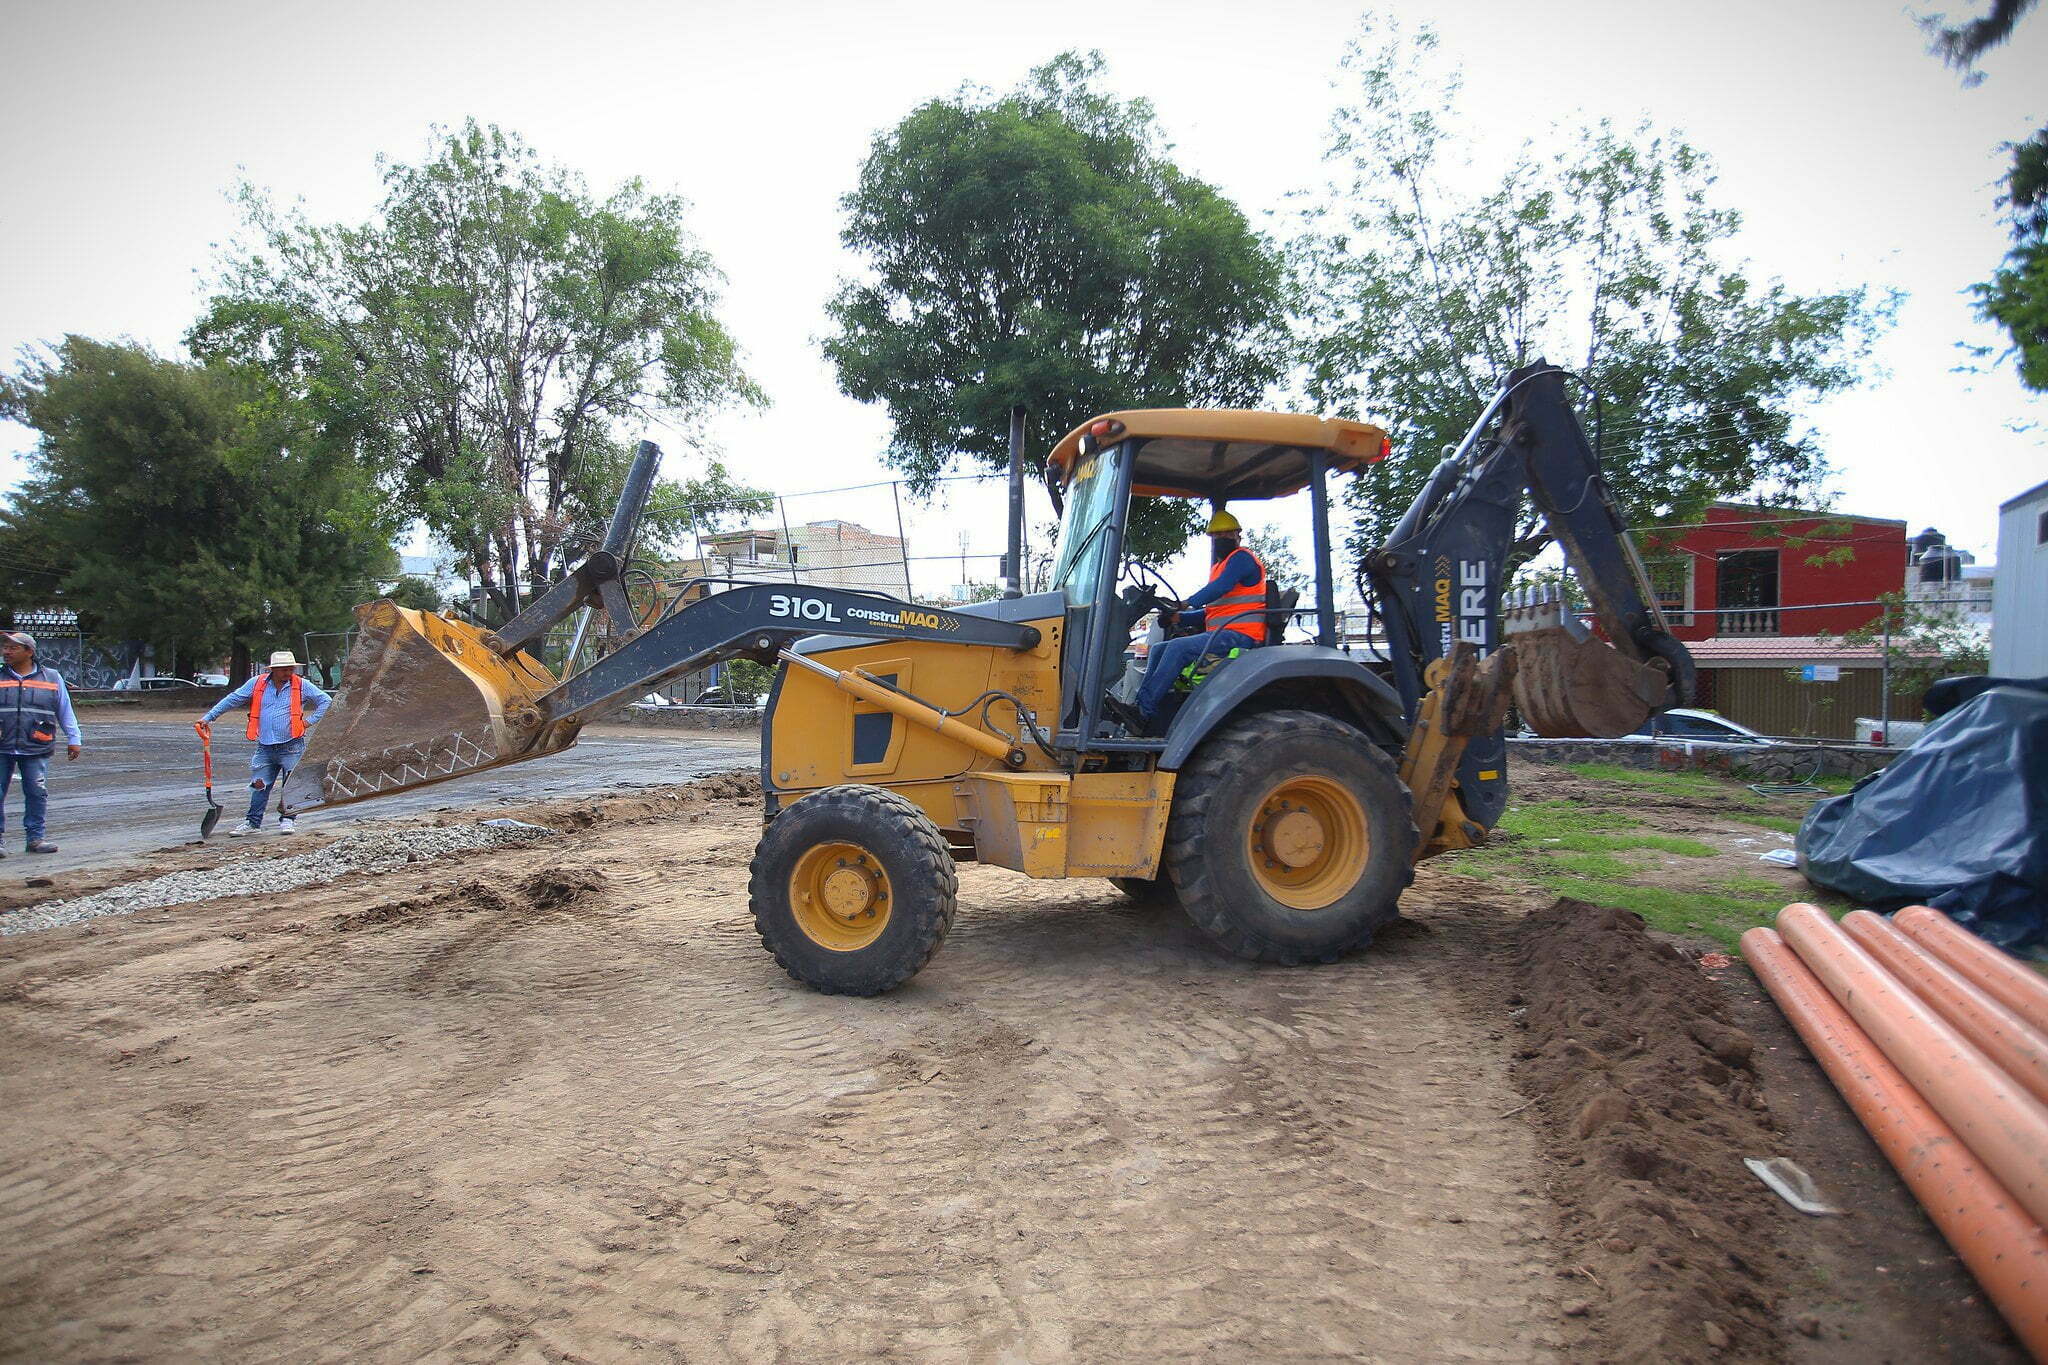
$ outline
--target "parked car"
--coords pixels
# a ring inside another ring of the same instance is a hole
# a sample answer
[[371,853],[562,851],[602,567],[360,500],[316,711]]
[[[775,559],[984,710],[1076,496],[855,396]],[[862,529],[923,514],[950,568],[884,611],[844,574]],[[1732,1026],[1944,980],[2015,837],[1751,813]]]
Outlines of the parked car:
[[229,686],[231,682],[230,678],[225,674],[217,673],[200,673],[194,675],[194,680],[197,685],[204,686]]
[[1711,711],[1686,708],[1675,708],[1654,716],[1642,726],[1624,738],[1628,740],[1693,740],[1745,744],[1763,744],[1772,742],[1769,737]]
[[117,680],[112,690],[122,692],[137,692],[164,691],[191,688],[196,689],[200,684],[180,678],[165,676],[155,676],[144,678],[127,677]]

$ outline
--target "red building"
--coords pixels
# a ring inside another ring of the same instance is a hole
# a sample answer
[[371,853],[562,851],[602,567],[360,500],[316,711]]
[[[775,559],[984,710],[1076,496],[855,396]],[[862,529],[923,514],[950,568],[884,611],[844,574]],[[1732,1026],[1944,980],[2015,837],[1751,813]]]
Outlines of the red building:
[[1904,521],[1845,515],[1815,515],[1718,502],[1709,508],[1701,525],[1642,534],[1642,552],[1673,633],[1688,642],[1724,637],[1840,635],[1878,620],[1878,595],[1901,592],[1906,582],[1909,549]]

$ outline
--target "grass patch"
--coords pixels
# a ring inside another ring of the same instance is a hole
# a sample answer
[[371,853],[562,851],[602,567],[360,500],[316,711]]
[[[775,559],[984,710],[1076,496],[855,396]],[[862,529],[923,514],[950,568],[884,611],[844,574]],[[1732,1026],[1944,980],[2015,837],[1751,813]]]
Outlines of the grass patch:
[[1692,771],[1666,771],[1630,768],[1612,764],[1567,764],[1566,770],[1582,778],[1680,795],[1712,799],[1718,802],[1733,801],[1750,805],[1758,804],[1762,799],[1735,781],[1708,773]]
[[1749,898],[1760,898],[1781,897],[1788,893],[1782,883],[1770,878],[1750,875],[1735,875],[1712,881],[1709,885],[1718,891],[1733,896]]
[[1529,802],[1504,812],[1499,828],[1543,849],[1580,853],[1613,853],[1645,848],[1690,857],[1712,857],[1719,851],[1706,843],[1682,837],[1641,832],[1642,820],[1624,813],[1592,809],[1566,801]]
[[1634,874],[1637,869],[1612,853],[1598,852],[1569,852],[1542,856],[1540,866],[1546,873],[1551,870],[1583,877],[1620,879],[1625,880]]
[[[1591,808],[1565,800],[1526,802],[1505,812],[1498,828],[1505,841],[1449,855],[1444,866],[1488,881],[1516,881],[1546,893],[1629,909],[1643,916],[1652,927],[1675,934],[1705,936],[1732,948],[1746,928],[1769,922],[1789,897],[1779,883],[1763,877],[1737,874],[1721,878],[1703,878],[1700,886],[1679,889],[1641,885],[1644,866],[1625,855],[1648,851],[1702,859],[1720,856],[1721,851],[1701,841],[1649,831],[1642,820],[1624,812]],[[1617,768],[1631,777],[1670,778],[1689,785],[1703,782],[1717,799],[1725,796],[1728,784],[1706,775],[1645,773]],[[1579,765],[1588,775],[1599,776],[1603,765]]]
[[1543,878],[1544,888],[1560,895],[1630,910],[1642,916],[1652,928],[1675,934],[1704,934],[1733,949],[1745,929],[1770,922],[1785,902],[1784,893],[1775,891],[1771,898],[1718,894],[1704,890],[1679,890],[1565,876]]

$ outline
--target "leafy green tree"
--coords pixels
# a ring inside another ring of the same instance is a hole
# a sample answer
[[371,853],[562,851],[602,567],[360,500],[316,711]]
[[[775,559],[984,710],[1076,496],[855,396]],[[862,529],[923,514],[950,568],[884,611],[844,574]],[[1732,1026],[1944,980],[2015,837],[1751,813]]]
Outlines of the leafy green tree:
[[[1380,543],[1447,446],[1459,441],[1511,368],[1541,358],[1577,370],[1591,396],[1580,403],[1597,431],[1608,479],[1631,525],[1694,521],[1711,500],[1744,493],[1792,503],[1811,499],[1827,465],[1815,438],[1798,428],[1801,404],[1856,384],[1870,343],[1892,306],[1859,288],[1804,296],[1728,257],[1740,216],[1712,202],[1713,167],[1701,152],[1671,136],[1595,123],[1549,148],[1525,147],[1478,193],[1457,188],[1471,178],[1452,164],[1457,78],[1442,73],[1431,31],[1375,33],[1370,21],[1343,61],[1352,95],[1337,117],[1327,157],[1340,176],[1324,202],[1309,210],[1292,254],[1304,296],[1298,327],[1309,398],[1326,410],[1370,416],[1389,428],[1396,455],[1350,485],[1347,495],[1360,516],[1352,544],[1362,553]],[[1546,539],[1532,523],[1521,528],[1517,557],[1532,555]]]
[[[1149,102],[1099,93],[1110,84],[1101,55],[1065,53],[1033,71],[1021,87],[1001,97],[973,88],[925,103],[876,140],[844,207],[843,242],[868,266],[865,277],[846,282],[828,307],[838,329],[823,345],[848,396],[885,405],[894,427],[888,460],[926,490],[957,454],[997,469],[1007,466],[1009,412],[1022,405],[1041,448],[1097,412],[1155,406],[1256,404],[1277,376],[1284,276],[1277,255],[1218,189],[1183,172],[1170,158]],[[1134,517],[1134,549],[1161,559],[1178,549],[1199,522],[1199,508],[1152,499]]]
[[301,410],[251,368],[165,360],[138,346],[72,337],[0,383],[0,413],[39,432],[29,471],[4,513],[8,546],[40,554],[62,599],[99,633],[178,649],[187,658],[232,655],[245,668],[250,651],[345,625],[362,587],[389,559],[395,517],[350,454],[323,441]]
[[[765,401],[740,367],[736,345],[716,316],[718,272],[684,232],[684,202],[631,181],[601,201],[568,169],[546,166],[514,135],[472,122],[439,137],[432,158],[419,166],[382,162],[385,197],[374,219],[358,226],[315,224],[244,185],[241,199],[256,243],[228,257],[219,290],[189,339],[198,354],[257,363],[386,480],[404,511],[423,520],[480,578],[502,615],[515,609],[519,585],[544,583],[598,538],[632,448],[625,434],[658,417],[696,431],[704,416],[728,404]],[[668,483],[646,529],[656,541],[681,533],[676,509],[746,493],[715,463],[701,479]]]
[[1284,532],[1249,528],[1244,533],[1244,543],[1260,558],[1277,589],[1306,588],[1310,582],[1310,575],[1303,567],[1293,547],[1292,541]]
[[[1973,288],[1981,317],[2004,327],[2012,341],[2019,375],[2024,385],[2037,391],[2048,391],[2048,125],[2025,139],[2004,145],[2013,160],[1997,203],[2009,215],[2014,244],[1992,279]],[[2005,42],[2038,0],[1992,0],[1986,11],[1965,22],[1953,25],[1944,14],[1921,20],[1933,39],[1933,49],[1947,63],[1965,73],[1966,83],[1974,85],[1984,79],[1976,64],[1985,53]]]
[[385,595],[400,606],[412,609],[438,612],[442,605],[442,596],[433,585],[418,576],[407,575],[400,578]]

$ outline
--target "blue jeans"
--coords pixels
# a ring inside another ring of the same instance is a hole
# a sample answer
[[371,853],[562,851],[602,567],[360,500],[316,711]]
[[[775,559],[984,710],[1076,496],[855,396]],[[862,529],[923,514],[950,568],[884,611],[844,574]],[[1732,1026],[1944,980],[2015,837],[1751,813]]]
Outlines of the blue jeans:
[[305,750],[307,741],[304,737],[278,744],[258,744],[251,756],[252,783],[247,819],[252,826],[260,826],[271,789],[296,767]]
[[44,837],[47,802],[47,771],[49,760],[48,756],[28,756],[13,754],[0,754],[0,831],[4,831],[4,803],[18,768],[22,779],[24,816],[23,823],[27,845],[39,842]]
[[1165,641],[1151,650],[1146,671],[1137,695],[1136,704],[1148,723],[1155,725],[1174,681],[1185,667],[1194,662],[1206,651],[1226,655],[1231,648],[1254,649],[1255,642],[1233,630],[1226,629],[1216,632],[1206,631]]

